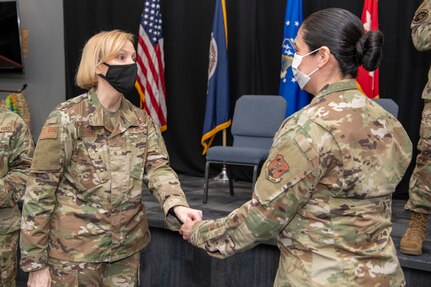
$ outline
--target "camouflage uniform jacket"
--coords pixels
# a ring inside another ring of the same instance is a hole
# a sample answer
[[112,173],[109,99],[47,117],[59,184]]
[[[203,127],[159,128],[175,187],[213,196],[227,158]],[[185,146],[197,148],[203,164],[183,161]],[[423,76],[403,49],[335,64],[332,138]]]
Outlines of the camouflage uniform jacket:
[[193,225],[191,243],[205,249],[210,255],[222,258],[252,247],[260,242],[276,237],[281,256],[274,286],[403,286],[404,278],[391,237],[391,196],[402,177],[411,159],[412,145],[404,129],[394,117],[357,90],[355,80],[332,84],[324,88],[309,105],[285,120],[276,135],[267,160],[257,181],[251,200],[225,218],[198,222]]
[[[419,153],[416,159],[416,163],[415,168],[410,178],[409,193],[409,199],[405,207],[413,211],[426,214],[431,214],[431,129],[431,65],[428,74],[428,81],[422,93],[422,97],[424,100],[424,108],[423,108],[419,134],[420,138],[417,146]],[[415,46],[419,51],[431,51],[431,0],[422,1],[416,12],[411,25],[412,31],[412,39]]]
[[0,109],[0,234],[6,234],[15,231],[19,229],[20,213],[17,203],[19,199],[23,196],[25,190],[25,186],[29,171],[32,157],[34,149],[34,145],[32,137],[28,127],[18,115],[8,110]]
[[[431,0],[424,0],[418,8],[415,13],[413,20],[411,24],[412,34],[412,40],[414,45],[418,51],[424,51],[431,50]],[[431,100],[431,64],[428,74],[428,81],[423,91],[422,98],[426,100]]]
[[98,101],[95,93],[90,92],[60,104],[49,116],[43,128],[37,144],[24,199],[22,222],[21,245],[22,253],[21,266],[24,271],[33,271],[46,267],[47,257],[76,262],[111,262],[125,258],[140,250],[150,242],[148,224],[142,199],[142,183],[145,182],[162,207],[170,228],[179,228],[179,223],[168,212],[171,207],[178,205],[188,206],[176,174],[169,166],[168,155],[160,133],[144,110],[139,109],[123,98],[118,114],[119,118],[117,125],[110,133],[106,127],[111,123],[107,113]]

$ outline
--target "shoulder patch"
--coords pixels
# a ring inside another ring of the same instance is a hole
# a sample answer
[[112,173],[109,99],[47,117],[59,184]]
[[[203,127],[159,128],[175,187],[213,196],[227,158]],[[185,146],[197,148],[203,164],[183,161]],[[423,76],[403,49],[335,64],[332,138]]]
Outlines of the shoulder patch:
[[417,24],[422,22],[426,19],[427,19],[429,12],[427,9],[420,9],[415,15],[414,20],[413,18],[413,23]]
[[269,180],[276,183],[280,182],[284,174],[289,171],[289,166],[282,154],[277,154],[275,158],[267,163],[267,175]]
[[39,139],[56,139],[58,136],[58,126],[46,126],[48,127],[43,127],[40,135]]
[[58,122],[58,118],[56,117],[50,117],[52,118],[48,118],[46,121],[47,124],[54,124]]

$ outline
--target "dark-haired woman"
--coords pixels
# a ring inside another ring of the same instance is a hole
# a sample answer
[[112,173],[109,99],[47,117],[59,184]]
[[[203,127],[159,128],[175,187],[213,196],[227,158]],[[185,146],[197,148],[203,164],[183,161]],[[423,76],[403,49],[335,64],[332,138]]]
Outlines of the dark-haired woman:
[[389,113],[358,91],[355,79],[359,64],[368,70],[377,69],[381,58],[383,35],[378,31],[364,33],[360,19],[344,9],[326,9],[314,13],[303,22],[295,42],[296,52],[292,65],[296,79],[302,88],[315,96],[310,104],[287,119],[276,134],[270,153],[256,184],[252,199],[223,219],[192,222],[187,221],[179,232],[194,245],[204,249],[212,256],[223,258],[252,247],[260,242],[276,237],[281,254],[274,286],[405,286],[405,281],[391,237],[391,195],[404,174],[411,159],[412,144],[401,124]]

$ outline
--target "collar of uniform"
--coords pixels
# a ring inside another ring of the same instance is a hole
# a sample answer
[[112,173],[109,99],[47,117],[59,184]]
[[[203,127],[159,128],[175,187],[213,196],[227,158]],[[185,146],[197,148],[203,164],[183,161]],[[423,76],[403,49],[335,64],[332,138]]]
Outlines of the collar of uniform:
[[350,79],[352,80],[338,82],[327,85],[312,99],[312,103],[316,101],[320,98],[332,93],[337,92],[349,90],[357,90],[357,84],[355,79]]
[[100,103],[94,90],[90,90],[88,93],[88,97],[90,105],[89,112],[90,110],[89,121],[89,125],[92,126],[103,126],[104,124],[104,120],[103,116],[104,112],[103,113],[103,108]]
[[[122,131],[126,129],[131,126],[139,126],[139,121],[137,115],[134,113],[130,103],[122,96],[120,107],[118,111],[119,112],[120,126],[120,130]],[[89,124],[92,126],[104,126],[104,108],[100,103],[97,96],[96,91],[92,90],[88,92],[90,105],[93,106],[92,111],[89,118]]]

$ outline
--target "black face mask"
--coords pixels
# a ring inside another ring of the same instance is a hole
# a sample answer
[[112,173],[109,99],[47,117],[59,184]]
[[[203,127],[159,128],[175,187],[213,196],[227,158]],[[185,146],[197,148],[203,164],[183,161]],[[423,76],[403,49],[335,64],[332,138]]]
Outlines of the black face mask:
[[133,91],[136,79],[137,71],[137,67],[136,63],[124,65],[110,65],[106,63],[102,63],[108,67],[106,75],[98,74],[101,78],[106,80],[111,86],[124,95],[128,94]]

